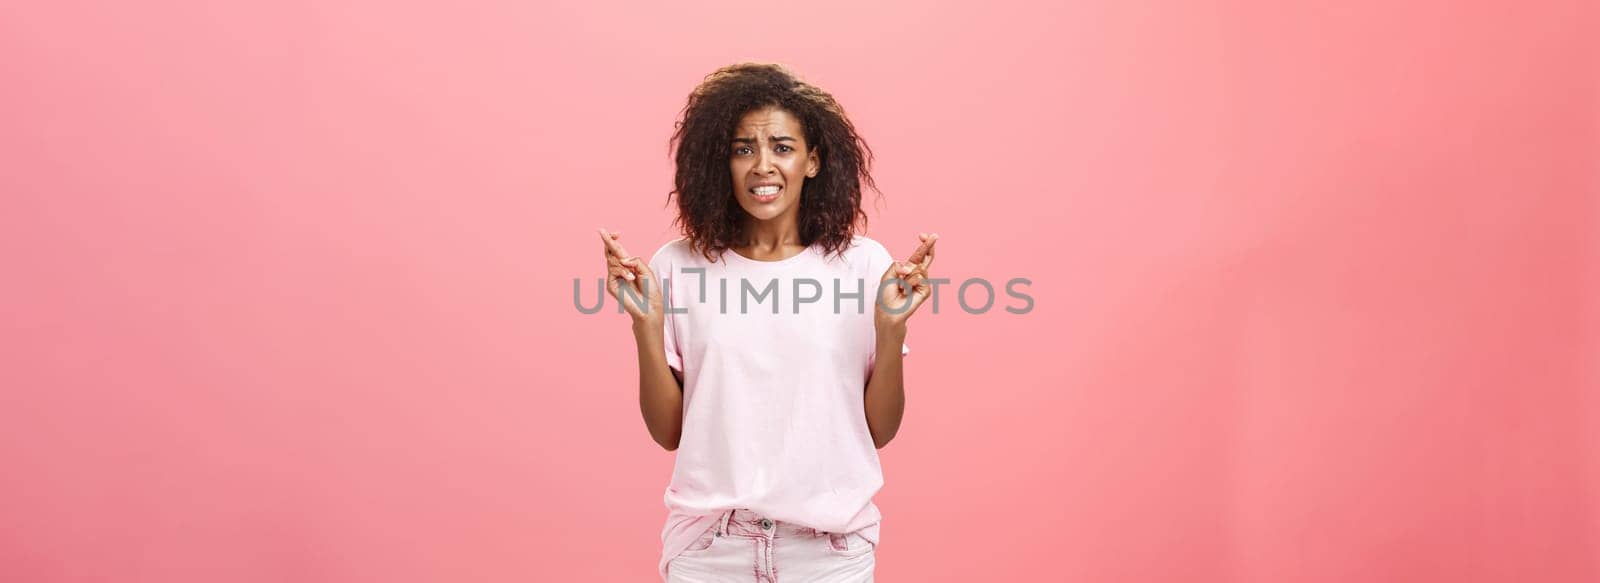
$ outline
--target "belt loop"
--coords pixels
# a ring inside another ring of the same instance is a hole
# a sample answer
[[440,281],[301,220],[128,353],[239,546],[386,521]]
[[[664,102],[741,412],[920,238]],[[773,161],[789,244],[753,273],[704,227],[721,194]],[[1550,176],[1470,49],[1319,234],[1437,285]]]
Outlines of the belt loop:
[[721,536],[726,534],[728,530],[728,524],[735,510],[729,508],[723,515],[719,522],[718,535]]

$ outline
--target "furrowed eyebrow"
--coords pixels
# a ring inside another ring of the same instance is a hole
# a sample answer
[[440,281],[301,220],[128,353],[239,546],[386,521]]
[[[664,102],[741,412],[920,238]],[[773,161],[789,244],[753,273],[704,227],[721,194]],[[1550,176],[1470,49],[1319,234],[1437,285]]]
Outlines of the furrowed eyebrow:
[[[756,143],[755,138],[745,137],[736,137],[731,142],[735,144],[752,144]],[[770,141],[777,142],[792,142],[796,141],[796,138],[787,136],[773,136]]]

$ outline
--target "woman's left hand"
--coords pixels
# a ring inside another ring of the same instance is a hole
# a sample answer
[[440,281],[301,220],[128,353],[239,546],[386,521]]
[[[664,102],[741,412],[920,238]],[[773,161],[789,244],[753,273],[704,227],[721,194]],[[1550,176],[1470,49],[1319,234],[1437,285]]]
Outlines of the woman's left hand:
[[[934,247],[939,234],[921,233],[921,243],[907,260],[894,262],[881,278],[875,314],[875,322],[881,328],[887,326],[904,326],[907,320],[931,294],[932,289],[928,281],[930,268],[934,258]],[[901,281],[892,281],[898,277]]]

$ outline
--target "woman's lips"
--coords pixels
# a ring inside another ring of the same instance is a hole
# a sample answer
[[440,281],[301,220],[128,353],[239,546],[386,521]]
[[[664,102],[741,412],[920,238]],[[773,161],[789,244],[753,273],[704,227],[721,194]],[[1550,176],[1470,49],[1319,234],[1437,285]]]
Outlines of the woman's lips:
[[751,188],[750,193],[753,198],[759,202],[765,203],[769,203],[778,199],[781,193],[782,187],[769,185]]

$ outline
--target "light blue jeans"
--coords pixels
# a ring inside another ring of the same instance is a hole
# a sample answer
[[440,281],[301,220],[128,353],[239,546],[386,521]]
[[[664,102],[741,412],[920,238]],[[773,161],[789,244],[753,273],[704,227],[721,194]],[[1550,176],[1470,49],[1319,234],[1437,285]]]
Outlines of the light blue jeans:
[[724,512],[716,524],[686,550],[669,561],[666,583],[872,583],[875,564],[875,545],[857,533],[830,533],[769,519],[744,509]]

